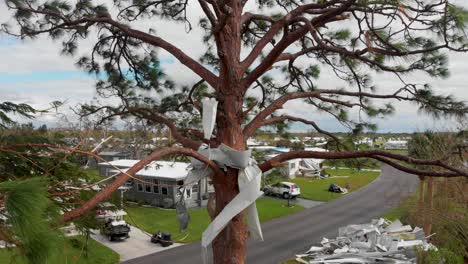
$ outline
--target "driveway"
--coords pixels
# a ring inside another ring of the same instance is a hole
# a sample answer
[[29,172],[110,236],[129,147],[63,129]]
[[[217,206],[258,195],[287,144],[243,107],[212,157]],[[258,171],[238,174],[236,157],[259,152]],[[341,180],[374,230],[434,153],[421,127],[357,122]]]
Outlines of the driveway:
[[[334,200],[302,211],[298,213],[272,220],[263,224],[264,242],[258,241],[248,241],[246,263],[253,264],[272,264],[279,263],[292,257],[296,254],[305,252],[310,246],[319,242],[322,237],[336,237],[338,228],[350,224],[368,223],[370,219],[379,217],[391,208],[396,206],[417,188],[419,181],[417,176],[399,171],[387,165],[382,165],[382,171],[381,176],[366,186],[356,191]],[[162,252],[126,261],[125,264],[138,264],[167,263],[168,259],[173,264],[201,263],[201,246],[199,242],[186,245]]]
[[120,241],[110,241],[104,236],[100,234],[98,230],[95,230],[95,235],[92,235],[92,238],[116,252],[120,255],[120,260],[124,261],[155,253],[172,248],[182,245],[176,243],[171,246],[167,247],[163,247],[158,244],[151,243],[149,235],[145,232],[131,225],[131,230],[129,234],[130,237],[128,239]]
[[[298,204],[307,209],[326,203],[322,201],[316,201],[299,198],[293,198],[295,199],[291,199],[290,202],[291,205]],[[278,200],[283,201],[286,206],[288,202],[288,200],[281,197],[273,196],[263,196],[270,199],[274,199]]]

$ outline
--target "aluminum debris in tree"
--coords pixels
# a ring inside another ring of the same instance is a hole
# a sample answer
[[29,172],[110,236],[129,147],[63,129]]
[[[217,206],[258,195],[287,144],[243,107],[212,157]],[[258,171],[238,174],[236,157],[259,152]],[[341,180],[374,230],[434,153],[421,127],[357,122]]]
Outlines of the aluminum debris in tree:
[[215,98],[203,98],[202,101],[203,108],[202,117],[203,128],[204,134],[204,138],[209,140],[210,139],[215,126],[216,120],[217,107],[218,103]]
[[[198,150],[198,152],[214,162],[222,169],[234,168],[239,170],[238,175],[238,180],[239,192],[223,209],[213,220],[202,235],[202,257],[203,263],[207,263],[207,248],[218,234],[223,230],[236,215],[245,210],[250,236],[255,239],[263,240],[262,232],[255,202],[263,193],[261,190],[261,182],[262,172],[259,168],[256,161],[251,157],[251,150],[239,151],[234,149],[226,145],[222,144],[216,148],[212,149],[204,143]],[[202,100],[203,108],[203,120],[202,120],[205,139],[210,139],[216,122],[217,102],[214,98],[205,98]],[[191,162],[192,168],[186,179],[187,186],[189,187],[201,179],[211,175],[211,171],[206,164],[197,160],[192,157]],[[190,218],[182,197],[176,206],[181,231],[187,229]]]
[[416,263],[416,256],[415,247],[417,246],[425,250],[433,249],[437,251],[437,248],[426,241],[426,237],[421,228],[417,227],[413,228],[408,225],[404,225],[398,220],[391,222],[382,218],[366,224],[349,225],[338,229],[338,237],[334,239],[323,238],[321,242],[321,246],[313,246],[304,254],[296,255],[296,261],[300,263],[309,264],[318,263],[316,264],[338,263],[342,264],[355,263],[388,263],[411,264]]

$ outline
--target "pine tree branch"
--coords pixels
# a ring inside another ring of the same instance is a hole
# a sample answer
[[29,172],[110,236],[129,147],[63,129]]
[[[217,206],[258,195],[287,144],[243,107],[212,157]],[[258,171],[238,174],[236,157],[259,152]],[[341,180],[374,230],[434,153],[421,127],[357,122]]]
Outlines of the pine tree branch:
[[[352,151],[330,152],[306,151],[293,151],[277,155],[273,158],[259,165],[260,169],[265,172],[275,167],[280,166],[282,162],[293,159],[302,158],[327,159],[341,159],[364,158],[372,158],[381,161],[401,170],[412,174],[421,175],[432,177],[459,177],[461,176],[468,177],[468,171],[465,169],[460,169],[446,164],[439,160],[427,160],[417,159],[406,156],[383,151],[377,150],[369,150],[367,151]],[[444,168],[446,171],[428,171],[409,167],[395,161],[393,160],[403,161],[411,164],[422,165],[429,165]]]
[[[245,86],[248,87],[254,82],[270,68],[290,45],[306,35],[310,30],[308,25],[305,25],[294,31],[284,35],[281,39],[255,69],[250,72],[245,79]],[[268,42],[272,40],[279,30],[290,23],[296,21],[298,18],[307,8],[301,9],[302,6],[284,17],[279,24],[275,23],[265,35],[257,44],[251,52],[242,63],[242,66],[245,72],[251,64],[255,61]],[[324,13],[321,15],[314,18],[308,22],[315,27],[323,26],[328,22],[346,19],[348,18],[346,16],[340,17],[339,15],[346,11],[356,0],[350,0],[345,2],[337,8],[323,9]],[[333,1],[326,3],[328,4],[334,2]]]
[[153,122],[166,125],[169,129],[174,139],[187,148],[197,150],[201,144],[200,142],[191,139],[182,135],[179,129],[174,122],[160,114],[154,112],[146,108],[142,108],[126,106],[122,109],[115,109],[109,106],[102,106],[95,109],[90,110],[84,114],[79,114],[82,116],[87,116],[95,114],[101,111],[110,111],[110,115],[109,113],[98,122],[101,123],[113,117],[131,114],[137,117]]
[[32,36],[41,34],[51,32],[57,29],[77,29],[77,27],[82,26],[88,27],[95,23],[100,24],[105,24],[110,25],[119,30],[122,34],[142,41],[153,46],[162,48],[177,58],[180,62],[209,83],[214,89],[217,89],[219,78],[195,60],[171,43],[161,38],[130,27],[120,23],[108,16],[83,17],[78,19],[72,20],[69,19],[61,13],[47,10],[40,10],[23,7],[17,7],[16,9],[21,11],[34,13],[59,19],[63,22],[48,29],[33,31],[27,33],[27,36]]
[[66,222],[82,215],[93,208],[113,193],[136,173],[153,161],[158,160],[168,155],[177,154],[181,154],[192,157],[206,164],[216,174],[224,174],[217,165],[206,157],[194,150],[185,148],[170,147],[155,151],[137,163],[126,171],[126,173],[122,173],[110,184],[105,187],[105,188],[83,204],[78,208],[64,214],[62,221]]
[[[333,9],[329,7],[344,1],[333,0],[322,4],[308,4],[302,5],[293,10],[274,23],[267,32],[257,43],[246,58],[242,61],[241,65],[244,71],[246,71],[258,57],[264,49],[268,43],[270,43],[279,32],[282,29],[290,22],[290,20],[300,15],[308,10],[319,10],[324,13]],[[244,24],[249,22],[248,21],[256,16],[252,14],[246,13],[242,20],[243,20]],[[307,32],[305,29],[303,33]]]
[[[152,162],[160,159],[166,156],[176,154],[180,154],[194,158],[204,163],[216,174],[225,174],[214,162],[196,151],[192,149],[176,147],[169,147],[155,151],[137,163],[126,171],[117,175],[115,180],[104,189],[91,198],[78,208],[64,214],[62,221],[66,222],[82,215],[93,208],[102,201],[107,198],[136,173]],[[86,151],[71,147],[49,144],[12,144],[0,146],[0,151],[13,150],[16,148],[30,147],[31,148],[45,148],[91,156],[97,158],[102,158],[97,154],[90,151]]]
[[[283,116],[273,117],[264,120],[261,124],[261,126],[265,126],[276,123],[282,122],[287,120],[290,121],[299,122],[312,126],[318,133],[323,134],[331,138],[336,142],[339,143],[340,141],[338,137],[337,137],[332,133],[328,131],[321,129],[316,123],[316,122],[297,117],[292,116],[288,115],[281,115]],[[247,138],[253,135],[245,135]]]
[[[304,98],[323,98],[321,95],[337,95],[355,97],[363,97],[381,99],[395,99],[409,101],[416,101],[416,99],[411,97],[407,97],[400,95],[403,91],[408,91],[407,89],[403,88],[392,94],[377,94],[362,92],[352,92],[344,90],[322,90],[318,89],[314,91],[308,92],[295,92],[284,95],[273,101],[270,105],[260,112],[245,126],[244,130],[244,134],[248,135],[252,135],[262,124],[263,120],[264,120],[275,111],[282,108],[285,103],[291,100],[299,99]],[[335,100],[333,99],[325,98],[328,100]]]

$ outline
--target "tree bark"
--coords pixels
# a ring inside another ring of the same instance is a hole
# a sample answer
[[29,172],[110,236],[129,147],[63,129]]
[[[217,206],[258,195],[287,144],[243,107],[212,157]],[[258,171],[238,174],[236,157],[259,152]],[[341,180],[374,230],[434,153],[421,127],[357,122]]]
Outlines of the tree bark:
[[[226,228],[217,236],[212,245],[213,251],[213,264],[241,264],[245,263],[246,253],[246,242],[248,235],[243,212],[232,219]],[[218,186],[216,184],[216,210],[218,213],[238,194],[237,177],[237,170],[230,170],[225,177],[228,179],[225,183]]]
[[429,177],[427,184],[426,204],[425,217],[425,221],[424,230],[426,235],[430,235],[431,234],[432,224],[432,220],[433,200],[433,177]]
[[[226,228],[217,236],[212,245],[213,249],[213,262],[216,264],[240,264],[245,263],[246,253],[246,242],[248,234],[243,212],[232,219]],[[222,112],[218,114],[217,125],[217,135],[222,143],[237,150],[245,150],[246,146],[246,141],[243,135],[242,130],[240,114],[242,111],[242,99],[234,93],[232,96],[228,96],[224,101],[220,101],[218,109]],[[239,193],[238,180],[238,169],[228,168],[227,172],[221,175],[215,175],[215,179],[216,215],[220,213],[227,204]],[[238,87],[232,86],[227,92],[239,91]]]
[[[217,88],[218,110],[216,125],[217,129],[216,134],[218,141],[234,149],[241,151],[246,150],[246,140],[242,129],[244,89],[245,87],[242,82],[242,71],[239,63],[241,46],[240,39],[240,32],[241,28],[239,23],[242,12],[241,1],[229,1],[225,3],[231,7],[232,12],[226,19],[222,35],[217,36],[218,48],[218,54],[221,60],[220,67],[220,76],[221,82]],[[247,227],[244,218],[244,213],[241,213],[233,218],[227,226],[215,239],[212,244],[213,252],[213,262],[216,264],[241,264],[245,263],[246,253],[246,242],[248,235]],[[214,174],[214,184],[216,195],[216,214],[217,216],[230,201],[239,193],[238,178],[238,169],[228,168],[225,174]]]
[[91,232],[90,230],[86,230],[86,234],[85,249],[85,257],[88,258],[89,254],[89,242],[90,232]]
[[443,193],[444,200],[444,204],[445,208],[448,208],[449,204],[450,197],[449,184],[449,180],[450,179],[446,178],[444,180],[444,185],[443,189],[444,195]]
[[418,217],[417,222],[418,222],[420,226],[424,226],[424,190],[425,180],[424,176],[420,176],[419,195],[419,197],[417,209],[417,215]]

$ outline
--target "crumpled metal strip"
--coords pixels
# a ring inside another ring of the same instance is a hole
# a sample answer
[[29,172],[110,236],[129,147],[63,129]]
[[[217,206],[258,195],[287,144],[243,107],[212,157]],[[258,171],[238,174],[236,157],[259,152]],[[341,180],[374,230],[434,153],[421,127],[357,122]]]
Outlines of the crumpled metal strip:
[[226,205],[224,209],[220,212],[203,233],[201,243],[203,248],[202,255],[203,263],[207,263],[206,257],[207,248],[221,231],[226,227],[231,220],[233,218],[244,210],[247,210],[247,222],[250,233],[254,239],[263,240],[263,237],[260,224],[257,210],[255,202],[263,193],[260,189],[261,179],[262,173],[252,158],[250,165],[239,171],[238,181],[240,192],[230,203]]
[[[225,145],[221,145],[217,148],[209,151],[200,148],[199,152],[205,156],[209,156],[211,160],[215,161],[220,168],[225,168],[230,167],[239,169],[238,182],[240,192],[220,213],[211,223],[204,232],[202,236],[202,257],[205,264],[207,248],[218,234],[224,229],[231,220],[234,217],[244,210],[246,210],[248,228],[253,239],[263,240],[258,214],[255,202],[263,193],[261,190],[261,181],[262,173],[254,159],[250,158],[251,151],[237,151]],[[210,175],[212,171],[206,168],[206,164],[200,162],[192,158],[192,164],[193,168],[190,172],[187,178],[186,182],[194,182]]]
[[202,101],[203,110],[202,113],[202,119],[204,134],[204,138],[206,139],[210,139],[216,122],[216,116],[218,101],[214,98],[203,98]]
[[190,216],[188,213],[187,207],[186,207],[184,199],[184,194],[186,189],[184,188],[180,196],[181,196],[179,201],[176,205],[176,212],[178,219],[180,232],[183,232],[188,226],[190,220]]

